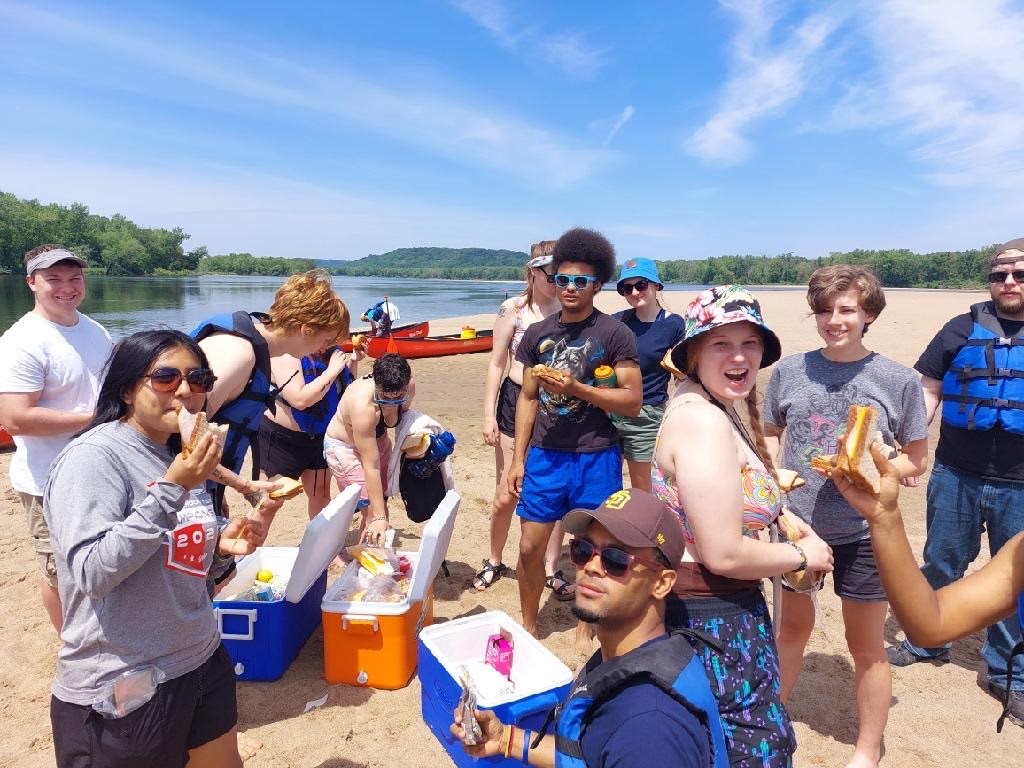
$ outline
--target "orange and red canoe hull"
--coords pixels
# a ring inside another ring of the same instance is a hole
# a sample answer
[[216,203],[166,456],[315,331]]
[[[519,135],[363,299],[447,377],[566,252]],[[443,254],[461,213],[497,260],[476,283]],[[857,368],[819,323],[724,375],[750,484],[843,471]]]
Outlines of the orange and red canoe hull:
[[[390,335],[399,338],[417,338],[426,337],[429,332],[429,322],[422,322],[393,327]],[[351,341],[345,341],[340,346],[343,352],[352,352],[352,346]],[[367,336],[371,335],[369,329],[353,329],[351,335],[362,334]]]
[[12,436],[0,425],[0,449],[9,447],[13,447],[14,444]]
[[394,351],[408,359],[445,356],[491,351],[493,344],[492,330],[478,331],[475,338],[462,339],[460,334],[442,336],[417,338],[377,337],[368,339],[368,355],[377,358]]

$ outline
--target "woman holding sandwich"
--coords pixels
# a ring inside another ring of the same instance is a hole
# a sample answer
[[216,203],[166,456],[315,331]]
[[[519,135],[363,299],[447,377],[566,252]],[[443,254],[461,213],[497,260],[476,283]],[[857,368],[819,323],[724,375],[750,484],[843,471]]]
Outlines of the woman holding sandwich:
[[44,493],[65,618],[50,705],[57,766],[241,766],[236,737],[237,713],[233,665],[223,646],[207,588],[207,574],[227,567],[234,556],[253,552],[262,532],[258,522],[230,521],[222,528],[204,484],[220,460],[222,445],[212,428],[182,450],[178,435],[179,411],[200,412],[215,379],[204,354],[194,339],[172,329],[135,333],[115,347],[91,425],[56,457]]
[[[847,764],[850,768],[877,766],[891,698],[891,673],[882,638],[888,605],[872,552],[870,532],[862,517],[844,500],[835,484],[815,468],[824,458],[837,453],[839,437],[846,431],[850,406],[860,406],[868,433],[877,428],[884,443],[901,449],[894,462],[902,478],[923,474],[927,464],[927,415],[917,373],[866,348],[863,336],[885,307],[885,297],[878,279],[863,266],[837,265],[815,270],[809,281],[807,297],[824,348],[784,358],[773,372],[766,393],[763,416],[766,435],[774,460],[779,461],[780,436],[786,435],[781,465],[802,475],[807,484],[789,493],[786,505],[831,545],[834,555],[833,589],[841,600],[848,647],[854,662],[859,728],[854,754]],[[800,672],[805,647],[815,622],[814,588],[802,594],[788,589],[782,595],[782,619],[778,638],[784,702],[789,698]],[[875,435],[867,435],[857,446],[868,476],[875,470],[865,449]]]
[[[781,514],[781,495],[767,451],[756,407],[756,379],[758,370],[774,363],[782,355],[779,339],[764,323],[757,300],[744,288],[726,285],[707,290],[690,303],[684,315],[685,338],[671,350],[671,360],[682,379],[668,403],[655,448],[652,481],[654,492],[680,516],[687,548],[677,568],[676,585],[665,609],[668,629],[687,628],[708,637],[693,641],[717,698],[731,764],[740,768],[791,766],[796,743],[789,718],[778,694],[779,672],[771,622],[760,581],[799,568],[830,572],[832,559],[828,545],[801,521],[793,521],[803,535],[798,543],[771,543],[763,533]],[[749,414],[749,429],[736,410],[742,400]]]

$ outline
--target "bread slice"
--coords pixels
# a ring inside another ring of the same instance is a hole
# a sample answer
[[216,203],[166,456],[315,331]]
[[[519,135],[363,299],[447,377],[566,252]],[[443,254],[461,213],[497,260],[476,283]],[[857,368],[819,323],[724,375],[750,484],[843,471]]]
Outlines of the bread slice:
[[427,432],[413,432],[407,435],[403,441],[400,449],[407,458],[414,459],[422,458],[430,447],[430,440],[431,434],[428,430]]
[[182,407],[178,412],[178,418],[179,432],[181,436],[183,457],[187,458],[196,447],[203,436],[209,432],[213,433],[222,446],[228,430],[228,425],[222,425],[209,422],[206,414],[203,410],[193,414]]
[[786,469],[776,469],[778,483],[781,490],[785,493],[789,492],[806,484],[805,480],[792,470]]
[[[798,569],[784,573],[781,577],[788,586],[798,592],[810,592],[819,589],[824,577],[822,573],[805,569]],[[795,523],[789,518],[789,513],[783,512],[777,519],[779,529],[786,540],[796,543],[803,537]]]
[[282,477],[273,481],[279,484],[279,487],[269,492],[269,497],[274,500],[284,500],[293,498],[304,492],[304,487],[300,480],[287,477]]
[[844,450],[839,453],[835,465],[860,489],[876,494],[880,492],[880,476],[872,457],[870,447],[873,442],[880,441],[877,410],[870,406],[850,405],[848,413]]

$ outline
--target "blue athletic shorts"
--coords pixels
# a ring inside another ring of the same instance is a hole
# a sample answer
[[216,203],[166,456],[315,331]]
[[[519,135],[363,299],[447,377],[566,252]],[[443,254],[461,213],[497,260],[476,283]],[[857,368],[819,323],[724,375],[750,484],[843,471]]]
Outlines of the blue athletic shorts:
[[620,447],[616,445],[600,451],[589,453],[574,453],[531,446],[528,451],[520,498],[515,513],[525,520],[544,523],[555,523],[571,510],[578,508],[594,510],[612,494],[622,489],[622,460]]

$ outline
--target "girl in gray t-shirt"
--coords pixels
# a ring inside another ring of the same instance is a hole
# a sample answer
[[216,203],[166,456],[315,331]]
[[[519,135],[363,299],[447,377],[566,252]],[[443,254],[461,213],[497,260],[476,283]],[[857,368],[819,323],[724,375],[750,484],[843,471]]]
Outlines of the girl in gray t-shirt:
[[[786,504],[832,546],[835,561],[834,590],[841,599],[848,646],[856,667],[859,730],[854,754],[848,765],[877,765],[891,697],[891,675],[882,637],[888,607],[871,550],[867,523],[840,495],[834,483],[810,467],[813,456],[837,453],[850,405],[874,406],[879,415],[878,426],[885,442],[901,450],[893,461],[904,478],[922,474],[927,464],[927,417],[919,378],[911,369],[867,349],[863,336],[885,306],[885,297],[877,278],[863,267],[840,265],[818,269],[810,278],[807,296],[824,348],[784,358],[775,366],[764,398],[763,425],[777,466],[796,471],[807,484],[789,493]],[[787,699],[800,673],[804,650],[815,621],[815,608],[810,595],[784,591],[778,641],[783,701]],[[783,437],[784,450],[779,455],[779,439]]]

